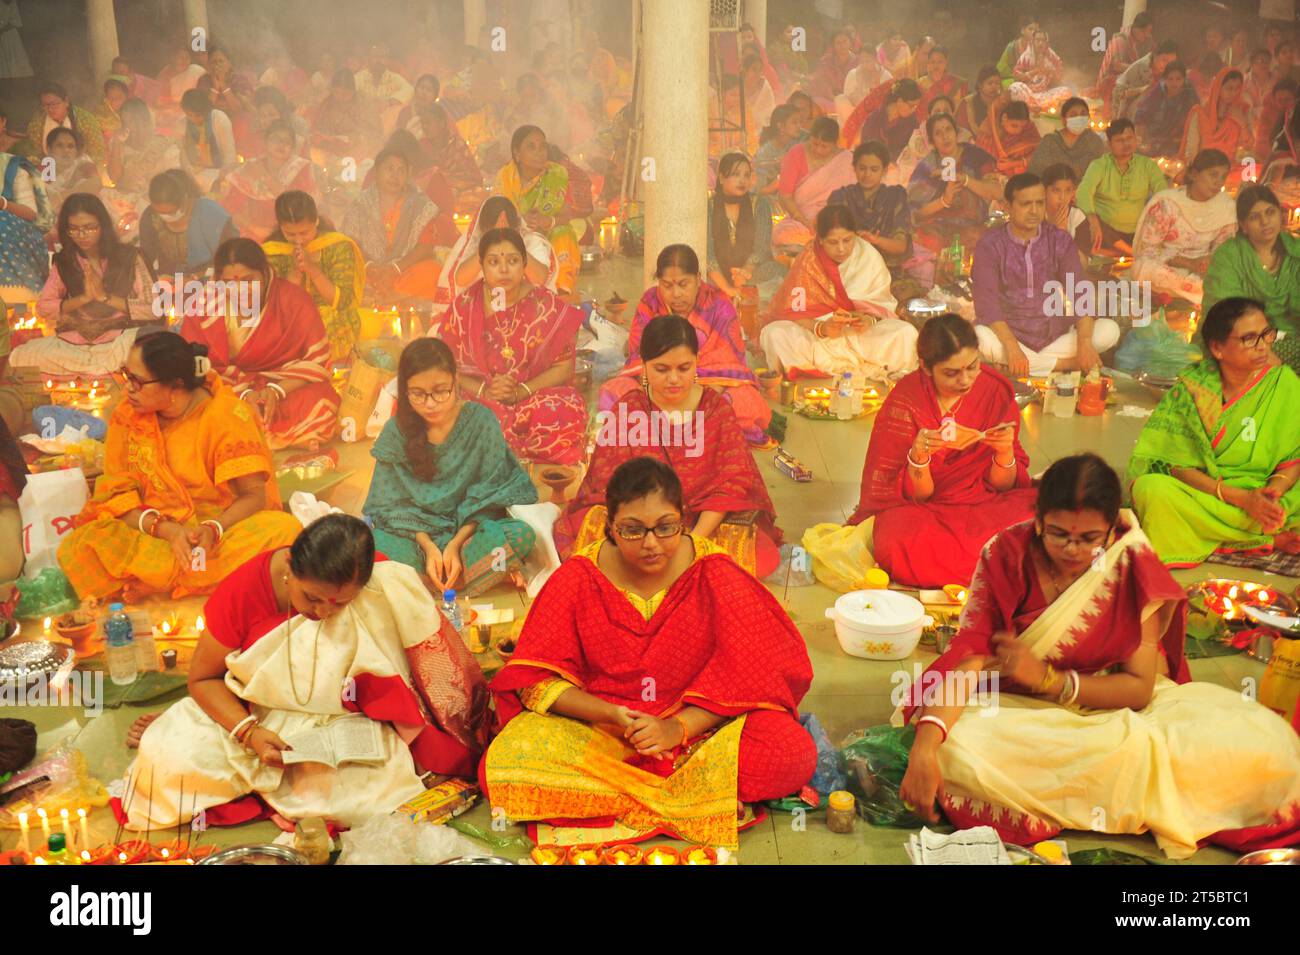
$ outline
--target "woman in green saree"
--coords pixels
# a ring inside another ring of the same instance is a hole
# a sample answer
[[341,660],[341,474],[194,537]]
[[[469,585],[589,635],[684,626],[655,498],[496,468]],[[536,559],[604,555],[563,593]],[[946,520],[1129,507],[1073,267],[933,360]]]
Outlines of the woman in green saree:
[[1300,549],[1300,433],[1294,422],[1300,403],[1300,379],[1268,351],[1278,332],[1266,316],[1263,302],[1235,296],[1218,302],[1210,309],[1200,329],[1210,358],[1187,369],[1155,409],[1135,446],[1129,469],[1134,507],[1156,552],[1167,566],[1196,566],[1218,550],[1239,551],[1274,547],[1294,553]]
[[569,174],[561,163],[550,161],[546,135],[539,127],[525,125],[516,130],[511,139],[511,161],[505,164],[498,174],[493,191],[511,200],[530,228],[548,236],[560,267],[556,285],[562,297],[574,291],[580,264],[580,251],[567,204]]
[[449,347],[437,338],[419,338],[403,349],[398,368],[398,403],[371,451],[377,462],[363,513],[372,521],[377,549],[392,559],[412,566],[430,579],[439,592],[453,587],[474,596],[491,588],[517,569],[535,544],[535,534],[526,523],[506,517],[506,507],[536,503],[537,491],[507,445],[495,415],[483,405],[459,398],[456,363]]
[[306,192],[295,190],[282,193],[274,200],[278,229],[262,244],[270,265],[276,274],[306,289],[310,294],[320,313],[328,334],[332,361],[342,361],[349,358],[360,334],[360,317],[358,309],[365,292],[365,262],[359,247],[351,238],[333,229],[328,221],[320,217],[314,199]]
[[1300,374],[1300,312],[1300,240],[1286,232],[1284,213],[1275,194],[1267,186],[1249,185],[1239,191],[1236,202],[1239,233],[1214,250],[1204,279],[1203,306],[1207,312],[1216,302],[1232,297],[1245,297],[1260,301],[1271,324],[1281,333],[1274,346],[1274,352]]

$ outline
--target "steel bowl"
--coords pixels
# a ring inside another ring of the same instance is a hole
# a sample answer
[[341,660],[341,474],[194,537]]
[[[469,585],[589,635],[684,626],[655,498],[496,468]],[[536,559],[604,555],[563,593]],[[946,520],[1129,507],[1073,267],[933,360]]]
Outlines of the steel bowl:
[[1014,396],[1014,400],[1018,407],[1023,410],[1036,401],[1040,399],[1040,394],[1036,388],[1025,382],[1016,379],[1012,381]]
[[585,269],[596,266],[604,257],[604,251],[598,246],[587,246],[582,249],[580,254],[581,268]]
[[1237,860],[1236,865],[1300,865],[1300,849],[1288,848],[1286,849],[1270,849],[1251,852]]
[[286,846],[271,844],[237,846],[216,852],[196,864],[201,865],[309,865],[307,857],[296,849]]
[[1134,375],[1134,380],[1155,397],[1162,398],[1173,386],[1177,381],[1177,377],[1169,377],[1157,376],[1143,371]]
[[905,307],[906,312],[914,319],[921,320],[944,314],[948,311],[948,306],[940,302],[934,302],[925,298],[914,298],[907,301]]
[[464,856],[446,860],[438,865],[495,865],[512,866],[518,864],[510,860],[493,856]]

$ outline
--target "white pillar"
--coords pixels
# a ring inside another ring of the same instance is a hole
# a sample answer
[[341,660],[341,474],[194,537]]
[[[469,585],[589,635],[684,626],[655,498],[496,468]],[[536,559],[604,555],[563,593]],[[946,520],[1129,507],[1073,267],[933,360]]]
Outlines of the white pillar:
[[202,28],[206,33],[210,32],[207,10],[206,0],[184,0],[184,9],[187,33],[192,42],[195,29]]
[[766,51],[768,45],[767,32],[767,0],[745,0],[744,17],[743,22],[748,22],[754,27],[755,35],[760,43]]
[[463,0],[465,39],[466,46],[478,47],[481,41],[481,34],[487,18],[486,5],[486,0]]
[[[709,4],[694,0],[642,0],[643,16],[642,42],[644,89],[644,133],[636,175],[641,175],[646,199],[645,286],[650,284],[655,258],[665,245],[687,242],[703,260],[706,252],[707,218]],[[654,179],[645,180],[646,159],[653,159]]]
[[1125,28],[1131,25],[1137,14],[1146,10],[1147,6],[1147,0],[1125,0],[1124,5],[1122,25]]
[[90,45],[91,61],[96,87],[110,74],[113,59],[119,55],[118,39],[113,0],[88,0],[86,12]]

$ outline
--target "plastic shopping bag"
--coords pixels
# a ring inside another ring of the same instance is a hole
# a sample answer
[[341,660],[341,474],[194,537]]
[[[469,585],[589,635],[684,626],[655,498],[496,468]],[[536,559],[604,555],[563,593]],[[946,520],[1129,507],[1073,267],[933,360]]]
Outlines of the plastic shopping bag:
[[57,554],[62,538],[74,529],[74,520],[87,502],[89,493],[86,480],[81,468],[71,468],[30,475],[18,503],[23,523],[23,544],[26,556],[25,577],[34,578],[45,568],[58,568]]
[[875,519],[869,519],[856,526],[827,523],[817,524],[805,531],[801,543],[811,560],[813,573],[817,579],[827,586],[843,593],[867,588],[865,577],[867,571],[877,566],[871,552],[872,533]]

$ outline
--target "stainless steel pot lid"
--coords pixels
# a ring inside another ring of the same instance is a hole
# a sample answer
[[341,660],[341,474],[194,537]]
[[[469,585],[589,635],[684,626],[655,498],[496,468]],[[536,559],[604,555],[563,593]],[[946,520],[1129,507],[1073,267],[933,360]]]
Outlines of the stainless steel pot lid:
[[198,865],[309,865],[306,856],[292,847],[271,844],[237,846],[217,852],[199,862]]
[[925,608],[918,600],[906,594],[887,590],[863,590],[847,593],[836,600],[834,607],[834,612],[838,620],[854,628],[870,632],[891,633],[922,625],[925,617]]

